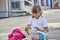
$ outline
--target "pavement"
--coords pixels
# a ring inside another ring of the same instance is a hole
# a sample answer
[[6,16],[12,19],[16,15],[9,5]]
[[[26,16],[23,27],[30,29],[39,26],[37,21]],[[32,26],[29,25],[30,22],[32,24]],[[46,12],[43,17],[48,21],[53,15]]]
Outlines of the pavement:
[[[23,17],[19,16],[21,17],[13,17],[2,19],[0,19],[0,28],[1,26],[0,31],[0,40],[7,40],[7,37],[10,32],[15,28],[17,27],[22,28],[24,28],[26,25],[28,21],[31,16],[21,16]],[[43,10],[43,14],[46,18],[48,22],[48,26],[50,31],[49,32],[49,40],[60,40],[59,36],[60,38],[60,9],[51,9],[49,10]]]

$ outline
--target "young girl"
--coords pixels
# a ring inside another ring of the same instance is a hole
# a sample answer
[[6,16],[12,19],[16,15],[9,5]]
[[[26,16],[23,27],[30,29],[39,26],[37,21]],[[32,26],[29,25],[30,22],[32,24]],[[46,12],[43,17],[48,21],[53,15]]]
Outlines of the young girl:
[[[36,36],[36,40],[45,40],[44,37],[45,35],[46,39],[47,40],[49,39],[47,38],[48,32],[48,28],[46,19],[42,16],[42,11],[39,5],[35,5],[34,7],[33,5],[32,12],[32,16],[27,25],[25,28],[25,31],[28,32],[28,29],[36,29],[37,35],[39,36]],[[34,36],[30,36],[32,37],[32,40],[34,39]]]

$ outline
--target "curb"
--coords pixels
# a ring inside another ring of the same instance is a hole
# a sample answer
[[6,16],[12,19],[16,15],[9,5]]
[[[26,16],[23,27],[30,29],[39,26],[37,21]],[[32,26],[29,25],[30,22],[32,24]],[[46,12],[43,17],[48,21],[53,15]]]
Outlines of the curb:
[[48,23],[48,27],[51,28],[60,28],[60,23]]

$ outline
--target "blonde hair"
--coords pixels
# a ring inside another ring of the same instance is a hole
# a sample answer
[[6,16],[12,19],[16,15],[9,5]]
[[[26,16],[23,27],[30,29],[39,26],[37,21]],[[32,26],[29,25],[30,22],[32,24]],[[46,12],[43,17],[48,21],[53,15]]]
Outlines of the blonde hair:
[[[32,9],[32,13],[36,13],[41,12],[40,14],[42,17],[42,11],[40,5],[34,5]],[[32,17],[34,18],[33,15]]]

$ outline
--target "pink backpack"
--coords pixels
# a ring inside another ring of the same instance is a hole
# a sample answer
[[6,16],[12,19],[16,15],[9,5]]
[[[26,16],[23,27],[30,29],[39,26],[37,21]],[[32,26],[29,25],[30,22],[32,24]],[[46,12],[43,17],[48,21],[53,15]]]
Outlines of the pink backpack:
[[25,38],[25,36],[21,31],[19,28],[15,28],[12,32],[12,33],[8,35],[8,40],[23,40],[21,39]]

